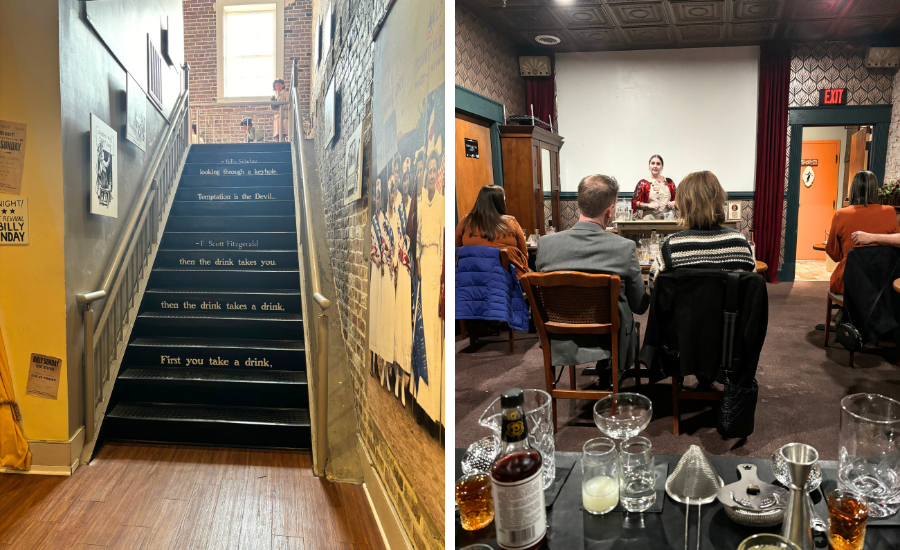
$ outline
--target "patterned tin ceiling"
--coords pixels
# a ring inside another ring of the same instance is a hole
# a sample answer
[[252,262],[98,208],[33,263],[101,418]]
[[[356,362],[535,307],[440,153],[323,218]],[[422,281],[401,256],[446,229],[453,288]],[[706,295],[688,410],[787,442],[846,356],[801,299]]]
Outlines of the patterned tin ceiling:
[[[549,52],[620,50],[749,45],[771,42],[797,43],[864,40],[884,45],[900,45],[900,0],[497,0],[455,0],[488,22],[506,31],[507,37],[523,47]],[[559,37],[561,42],[554,46],[543,46],[534,40],[539,34]]]

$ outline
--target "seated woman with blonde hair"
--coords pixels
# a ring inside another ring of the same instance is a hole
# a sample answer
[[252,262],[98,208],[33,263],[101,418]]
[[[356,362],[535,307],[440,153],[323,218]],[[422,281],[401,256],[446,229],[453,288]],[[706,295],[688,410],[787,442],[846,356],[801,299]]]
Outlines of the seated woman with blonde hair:
[[651,268],[650,283],[651,288],[658,273],[683,267],[698,269],[713,269],[728,271],[754,272],[756,268],[749,243],[742,233],[721,226],[725,219],[724,206],[728,196],[714,174],[708,171],[690,173],[678,185],[677,207],[682,217],[682,225],[688,229],[667,236]]
[[524,233],[514,216],[506,214],[505,192],[501,186],[489,185],[481,188],[471,211],[461,221],[455,231],[455,246],[486,246],[507,249],[510,261],[516,266],[516,274],[519,279],[530,271],[528,264],[528,254]]

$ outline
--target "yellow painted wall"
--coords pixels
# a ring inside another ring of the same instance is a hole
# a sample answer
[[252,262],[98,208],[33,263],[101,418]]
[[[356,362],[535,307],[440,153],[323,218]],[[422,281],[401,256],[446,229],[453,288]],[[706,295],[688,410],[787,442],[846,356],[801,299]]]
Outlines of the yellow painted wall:
[[[28,197],[30,245],[0,246],[0,322],[14,384],[15,398],[21,408],[25,438],[35,440],[65,440],[69,439],[65,300],[63,186],[59,68],[58,0],[29,0],[25,2],[0,2],[0,120],[27,123],[26,153],[21,197]],[[57,401],[25,396],[29,362],[31,352],[64,359]]]

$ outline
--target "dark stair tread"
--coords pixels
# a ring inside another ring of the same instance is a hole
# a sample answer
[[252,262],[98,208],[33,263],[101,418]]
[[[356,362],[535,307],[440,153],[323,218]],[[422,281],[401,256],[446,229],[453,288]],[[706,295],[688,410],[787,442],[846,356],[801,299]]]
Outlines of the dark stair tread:
[[203,288],[199,287],[195,288],[180,287],[171,289],[163,288],[150,288],[146,289],[145,293],[149,293],[153,292],[171,294],[192,294],[196,293],[211,294],[259,294],[280,296],[283,295],[301,295],[300,289],[257,289],[235,288]]
[[292,384],[306,384],[307,380],[305,371],[268,371],[225,369],[195,368],[181,368],[163,367],[159,368],[131,367],[120,374],[118,379],[166,381],[164,380],[216,382],[238,382]]
[[243,274],[252,273],[298,273],[299,269],[239,269],[241,270],[231,269],[212,268],[206,267],[202,268],[198,267],[194,268],[185,267],[171,268],[166,268],[161,267],[152,269],[153,272],[181,272],[185,273],[196,272],[223,273],[239,273]]
[[141,403],[123,402],[116,405],[112,411],[107,414],[107,418],[131,419],[136,420],[219,422],[250,424],[300,426],[310,426],[309,411],[302,409],[239,407],[154,403]]
[[260,340],[233,338],[206,338],[184,337],[170,337],[168,338],[137,338],[130,343],[128,347],[196,347],[200,348],[241,349],[295,350],[300,351],[305,349],[303,340]]
[[274,313],[263,315],[256,314],[250,315],[241,315],[237,313],[244,310],[206,311],[207,310],[195,311],[192,310],[183,312],[146,312],[142,313],[137,317],[163,319],[167,318],[176,319],[220,319],[250,321],[303,321],[302,314],[292,314]]

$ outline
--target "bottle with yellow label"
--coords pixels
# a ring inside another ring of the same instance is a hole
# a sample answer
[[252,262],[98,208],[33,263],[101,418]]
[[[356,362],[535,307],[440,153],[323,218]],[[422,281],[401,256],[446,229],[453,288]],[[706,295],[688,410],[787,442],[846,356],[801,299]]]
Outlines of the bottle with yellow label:
[[500,548],[506,550],[532,550],[540,548],[546,540],[547,525],[542,472],[542,458],[539,452],[527,442],[528,429],[524,409],[524,391],[518,387],[504,391],[501,395],[502,418],[501,449],[492,466],[491,475],[494,506],[494,517],[497,530],[497,540]]

